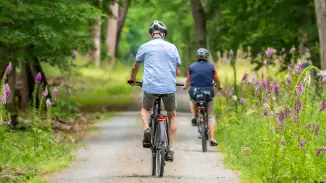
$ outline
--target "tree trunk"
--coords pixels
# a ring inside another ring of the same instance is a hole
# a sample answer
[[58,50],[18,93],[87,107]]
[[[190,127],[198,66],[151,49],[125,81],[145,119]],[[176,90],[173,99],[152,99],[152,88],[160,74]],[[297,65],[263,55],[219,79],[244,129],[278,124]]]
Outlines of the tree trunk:
[[[98,68],[100,67],[101,57],[101,14],[100,16],[96,18],[96,20],[93,25],[92,28],[92,32],[93,46],[90,54],[91,58],[95,63],[96,67]],[[98,6],[101,10],[102,6],[102,0],[98,0]]]
[[33,89],[30,87],[33,86],[33,77],[29,68],[28,64],[26,63],[21,63],[21,84],[20,93],[21,97],[20,106],[22,110],[22,111],[26,111],[29,105],[29,101],[32,97],[31,93],[33,92]]
[[115,57],[116,49],[118,25],[119,6],[120,5],[116,2],[114,2],[114,3],[110,5],[111,12],[112,14],[110,18],[108,20],[108,25],[106,42],[108,51],[108,54],[113,58]]
[[204,10],[200,0],[191,0],[191,5],[194,22],[195,26],[195,30],[196,46],[198,48],[202,47],[205,48],[207,47],[206,38],[206,23]]
[[314,0],[316,13],[317,22],[319,35],[320,45],[321,64],[321,67],[324,71],[326,68],[326,1],[324,0]]
[[118,21],[118,25],[116,41],[115,50],[115,54],[117,57],[118,53],[118,49],[121,36],[122,29],[125,22],[125,21],[127,14],[131,1],[132,0],[125,0],[124,3],[124,5],[122,9],[120,9],[119,14]]

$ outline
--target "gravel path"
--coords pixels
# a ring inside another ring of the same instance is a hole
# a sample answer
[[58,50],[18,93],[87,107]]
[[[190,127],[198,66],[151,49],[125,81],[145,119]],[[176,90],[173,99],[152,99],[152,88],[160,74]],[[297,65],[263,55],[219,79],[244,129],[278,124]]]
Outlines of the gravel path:
[[[192,183],[234,183],[239,181],[236,173],[224,167],[221,161],[223,155],[218,150],[218,148],[208,147],[208,152],[204,153],[201,150],[201,140],[197,138],[198,136],[197,128],[191,126],[190,121],[191,117],[189,113],[177,113],[177,119],[179,123],[175,149],[175,159],[173,163],[167,162],[163,179],[151,176],[151,153],[149,149],[142,148],[141,139],[142,141],[142,124],[140,118],[139,112],[123,112],[118,115],[105,122],[99,123],[101,130],[87,137],[84,148],[79,149],[77,159],[67,170],[50,175],[49,183],[118,183],[149,183],[153,182],[158,183],[162,182],[169,183],[183,183],[187,182]],[[186,106],[187,95],[181,94],[182,96],[178,98],[179,93],[185,93],[179,90],[177,95],[178,99],[178,107]]]

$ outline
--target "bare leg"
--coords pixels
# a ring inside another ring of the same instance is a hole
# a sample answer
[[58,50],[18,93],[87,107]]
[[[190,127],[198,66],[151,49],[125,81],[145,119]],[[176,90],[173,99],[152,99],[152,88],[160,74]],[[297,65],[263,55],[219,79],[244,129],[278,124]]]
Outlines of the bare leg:
[[196,105],[195,106],[194,102],[190,101],[190,110],[192,114],[192,117],[195,117]]
[[167,112],[169,124],[168,134],[169,136],[169,145],[171,148],[174,143],[174,141],[177,131],[177,125],[176,116],[176,112],[175,110],[173,111],[169,111]]
[[149,127],[150,117],[150,110],[143,107],[142,106],[141,113],[141,117],[143,121],[144,129],[150,128]]
[[210,140],[214,140],[215,142],[215,134],[216,122],[214,114],[214,98],[213,101],[209,102],[208,105],[208,124],[209,132]]
[[209,135],[211,140],[214,139],[215,139],[215,133],[216,123],[214,122],[209,122],[208,126],[209,130]]

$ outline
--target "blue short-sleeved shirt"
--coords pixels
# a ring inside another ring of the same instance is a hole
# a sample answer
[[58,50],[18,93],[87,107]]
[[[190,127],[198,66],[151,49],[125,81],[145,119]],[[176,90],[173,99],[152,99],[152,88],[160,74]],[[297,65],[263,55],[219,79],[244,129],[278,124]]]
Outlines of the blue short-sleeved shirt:
[[158,38],[155,38],[150,41],[142,45],[138,50],[136,57],[136,62],[144,62],[143,90],[147,93],[154,94],[168,94],[176,92],[176,67],[181,64],[180,56],[176,47],[172,44],[162,39]]
[[194,63],[189,66],[190,82],[190,86],[193,87],[213,87],[213,85],[214,77],[216,73],[215,68],[213,64],[205,60],[198,60],[198,61]]

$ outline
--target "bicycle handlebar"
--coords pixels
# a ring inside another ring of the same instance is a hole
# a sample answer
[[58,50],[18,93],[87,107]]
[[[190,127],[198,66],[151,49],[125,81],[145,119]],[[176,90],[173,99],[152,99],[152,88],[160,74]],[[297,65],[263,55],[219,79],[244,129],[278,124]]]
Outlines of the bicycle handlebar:
[[[129,84],[133,86],[138,86],[142,87],[143,82],[139,81],[127,81],[128,83]],[[184,86],[184,84],[180,83],[176,83],[176,86]]]

